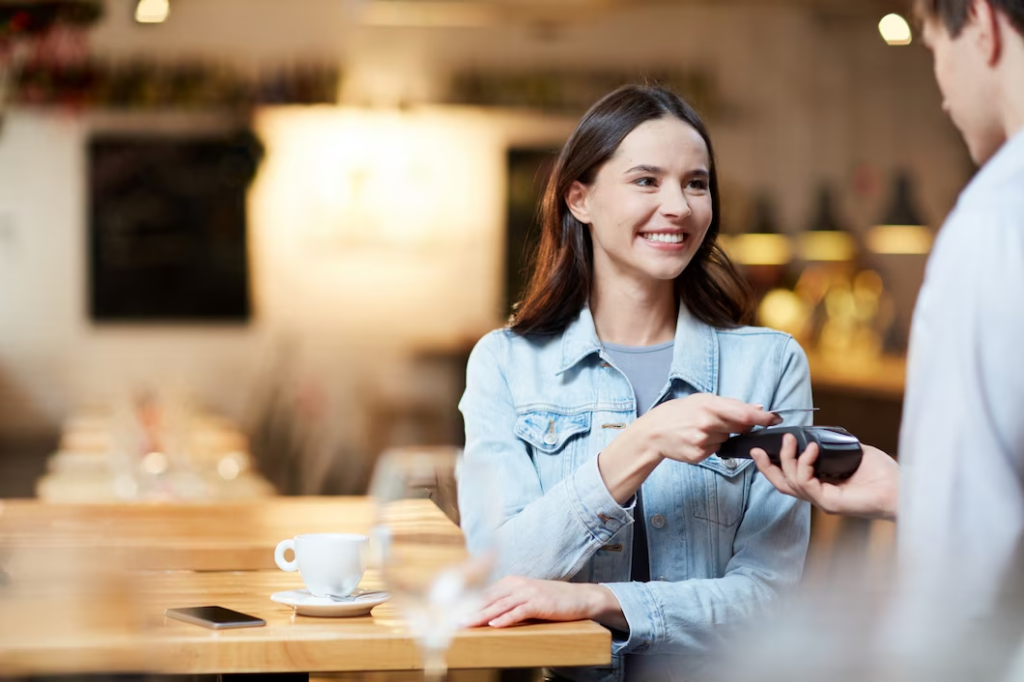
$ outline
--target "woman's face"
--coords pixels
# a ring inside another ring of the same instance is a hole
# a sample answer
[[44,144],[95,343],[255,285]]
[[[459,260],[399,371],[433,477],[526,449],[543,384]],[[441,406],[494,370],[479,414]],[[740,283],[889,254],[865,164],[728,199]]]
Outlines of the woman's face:
[[698,132],[688,124],[672,116],[644,122],[626,136],[612,157],[600,168],[591,185],[575,182],[566,195],[567,205],[577,219],[589,226],[593,242],[595,278],[616,274],[636,279],[673,280],[681,274],[701,244],[712,221],[712,200],[709,184],[710,161],[707,147]]

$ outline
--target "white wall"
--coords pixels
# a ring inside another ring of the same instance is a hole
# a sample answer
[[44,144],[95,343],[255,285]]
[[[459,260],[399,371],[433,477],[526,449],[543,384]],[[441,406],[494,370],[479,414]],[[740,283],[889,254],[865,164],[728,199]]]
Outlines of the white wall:
[[[269,150],[250,202],[257,319],[245,328],[171,328],[95,327],[86,320],[83,146],[90,122],[63,112],[18,111],[6,117],[0,137],[0,430],[51,428],[76,401],[109,394],[143,380],[178,383],[231,413],[243,410],[249,386],[269,348],[285,337],[319,344],[358,373],[398,363],[418,346],[453,346],[499,323],[504,208],[504,153],[509,141],[557,140],[569,131],[564,121],[550,127],[529,117],[429,110],[406,114],[407,129],[422,130],[420,160],[393,171],[404,177],[424,176],[438,192],[449,183],[460,188],[444,201],[456,218],[450,225],[419,225],[403,244],[403,222],[377,222],[370,231],[359,226],[360,207],[316,198],[330,195],[331,182],[345,183],[346,151],[364,153],[346,112],[317,109],[264,111],[256,120]],[[710,121],[726,189],[726,217],[741,223],[754,192],[767,190],[776,200],[783,225],[798,230],[808,222],[817,183],[825,177],[840,190],[845,215],[857,230],[880,217],[887,199],[889,174],[899,166],[912,170],[926,215],[937,225],[971,171],[961,144],[943,115],[924,48],[887,48],[876,34],[873,17],[838,19],[802,9],[751,4],[663,6],[581,20],[550,35],[525,26],[433,30],[365,28],[352,23],[352,3],[319,0],[213,0],[173,3],[171,21],[158,27],[133,24],[130,0],[114,0],[90,40],[95,53],[115,57],[181,58],[199,55],[259,68],[298,58],[328,56],[342,61],[347,78],[345,97],[356,102],[401,98],[415,101],[442,87],[451,70],[470,67],[702,68],[712,74],[733,115]],[[890,259],[883,264],[895,286],[900,311],[907,316],[921,276],[922,259]]]
[[[249,326],[166,326],[92,325],[86,316],[86,212],[84,150],[93,119],[23,110],[8,116],[0,146],[0,431],[51,428],[77,402],[118,398],[139,387],[160,386],[187,391],[232,414],[245,412],[252,383],[282,345],[306,354],[334,375],[349,373],[350,383],[402,381],[401,366],[415,350],[461,348],[501,322],[505,150],[511,144],[556,139],[568,133],[565,122],[486,114],[471,110],[427,108],[385,116],[386,124],[362,110],[314,107],[267,109],[258,114],[254,125],[268,152],[249,195],[250,244],[255,318]],[[363,178],[361,204],[345,193],[353,173]],[[154,125],[167,125],[162,116],[154,115]],[[147,118],[132,116],[133,127]]]

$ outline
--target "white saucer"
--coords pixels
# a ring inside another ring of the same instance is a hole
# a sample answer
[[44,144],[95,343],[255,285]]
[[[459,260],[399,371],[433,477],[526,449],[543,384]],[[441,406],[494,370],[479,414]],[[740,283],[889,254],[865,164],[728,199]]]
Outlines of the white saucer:
[[308,589],[303,589],[281,592],[271,595],[271,599],[275,602],[292,606],[297,614],[306,616],[319,617],[351,617],[368,615],[374,607],[389,600],[390,594],[377,590],[357,590],[353,592],[349,601],[338,602],[328,597],[317,597],[312,595]]

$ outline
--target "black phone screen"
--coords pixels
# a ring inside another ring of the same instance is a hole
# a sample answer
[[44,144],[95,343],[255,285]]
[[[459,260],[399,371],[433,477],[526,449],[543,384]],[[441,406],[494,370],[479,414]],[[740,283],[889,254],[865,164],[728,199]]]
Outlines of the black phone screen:
[[166,615],[172,617],[181,617],[190,621],[204,621],[213,625],[261,625],[266,623],[262,619],[246,614],[219,606],[202,606],[185,608],[167,609]]

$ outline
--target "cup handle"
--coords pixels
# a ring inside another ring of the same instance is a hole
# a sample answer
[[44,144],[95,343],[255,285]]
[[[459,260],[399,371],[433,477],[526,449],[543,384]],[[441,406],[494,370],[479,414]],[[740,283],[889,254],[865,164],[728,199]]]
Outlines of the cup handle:
[[296,559],[289,561],[285,561],[285,552],[291,549],[294,555],[295,551],[294,544],[294,539],[288,539],[280,542],[275,549],[275,562],[280,569],[287,572],[293,572],[297,570],[297,563]]

